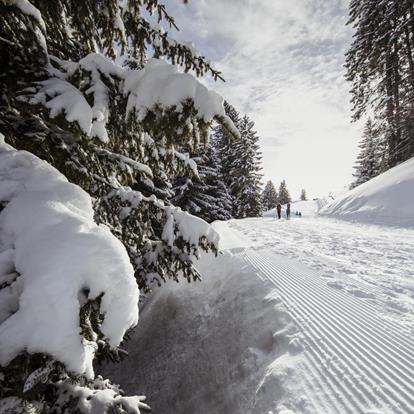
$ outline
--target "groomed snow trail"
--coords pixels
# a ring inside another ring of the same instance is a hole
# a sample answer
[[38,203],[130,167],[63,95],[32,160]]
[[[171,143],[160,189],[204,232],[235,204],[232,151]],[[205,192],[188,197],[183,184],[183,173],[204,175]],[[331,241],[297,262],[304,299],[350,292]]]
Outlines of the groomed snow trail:
[[[309,376],[304,379],[306,383],[315,384],[319,399],[324,401],[325,407],[314,402],[315,413],[367,413],[371,412],[394,413],[414,413],[414,341],[398,324],[383,321],[372,306],[326,285],[317,273],[303,268],[290,261],[266,251],[258,252],[248,250],[244,253],[247,260],[259,271],[263,278],[272,282],[277,289],[281,300],[303,336],[303,343],[299,345],[303,350],[309,370],[300,370]],[[306,395],[314,393],[316,389],[308,392],[304,391]]]
[[245,246],[263,249],[291,258],[318,272],[330,286],[371,303],[385,319],[404,324],[408,332],[414,335],[414,230],[352,223],[326,218],[306,216],[300,219],[294,217],[289,221],[283,219],[279,221],[270,218],[237,220],[230,222],[230,228],[236,231],[238,237],[244,239]]
[[[245,238],[245,246],[236,246],[233,252],[241,256],[255,268],[260,279],[273,284],[279,300],[295,323],[299,335],[295,340],[295,349],[303,355],[302,366],[297,368],[308,407],[303,411],[325,414],[357,413],[370,414],[400,414],[414,413],[414,338],[412,334],[412,283],[409,279],[413,275],[409,264],[412,260],[413,232],[371,227],[360,227],[334,220],[313,218],[306,220],[277,221],[266,218],[230,222],[230,232],[238,233],[238,239]],[[386,308],[391,298],[395,306]]]

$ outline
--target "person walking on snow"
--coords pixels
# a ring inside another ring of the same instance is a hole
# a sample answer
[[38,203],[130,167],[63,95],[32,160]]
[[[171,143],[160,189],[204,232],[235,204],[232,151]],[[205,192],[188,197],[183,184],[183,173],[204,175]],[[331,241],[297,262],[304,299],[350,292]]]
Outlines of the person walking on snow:
[[281,213],[282,207],[280,203],[278,203],[276,207],[277,211],[278,219],[281,219]]
[[290,219],[291,212],[291,208],[290,203],[287,203],[286,211],[286,215],[287,219]]

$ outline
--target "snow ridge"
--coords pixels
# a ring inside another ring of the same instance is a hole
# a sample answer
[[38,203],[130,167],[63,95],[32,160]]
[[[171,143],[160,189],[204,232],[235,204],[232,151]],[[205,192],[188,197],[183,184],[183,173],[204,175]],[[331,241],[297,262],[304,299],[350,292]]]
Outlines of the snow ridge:
[[320,213],[326,215],[348,220],[383,225],[407,227],[414,227],[414,211],[413,207],[414,201],[414,158],[413,158],[401,164],[343,194],[323,208]]

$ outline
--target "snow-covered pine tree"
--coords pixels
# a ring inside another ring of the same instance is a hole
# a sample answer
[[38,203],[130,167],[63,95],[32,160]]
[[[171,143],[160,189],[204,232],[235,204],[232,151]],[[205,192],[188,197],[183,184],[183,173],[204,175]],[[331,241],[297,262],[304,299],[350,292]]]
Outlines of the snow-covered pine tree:
[[147,405],[142,403],[143,397],[125,397],[119,387],[99,377],[94,378],[94,358],[106,356],[117,358],[121,351],[118,347],[126,331],[135,326],[138,320],[138,308],[139,292],[128,254],[120,241],[104,226],[97,226],[93,219],[92,199],[80,187],[68,182],[64,176],[46,162],[25,151],[18,151],[4,143],[4,137],[0,134],[0,338],[0,413],[106,413],[110,411],[138,413]]
[[[218,125],[214,128],[214,132],[211,138],[211,143],[215,150],[217,158],[224,181],[233,202],[233,197],[229,190],[230,186],[233,181],[233,177],[231,176],[231,172],[233,165],[237,160],[240,142],[235,142],[225,129]],[[240,129],[241,119],[240,115],[234,107],[225,101],[224,105],[226,113],[232,121],[234,125],[238,130]]]
[[386,1],[364,0],[351,0],[350,5],[350,17],[349,22],[355,29],[354,40],[346,56],[347,78],[352,84],[353,120],[359,120],[368,113],[374,112],[374,121],[385,141],[383,158],[387,161],[386,168],[390,168],[409,158],[414,157],[414,137],[412,133],[414,92],[414,9],[412,0],[396,0]]
[[355,177],[355,181],[351,184],[351,188],[358,186],[373,178],[381,173],[381,165],[383,164],[382,157],[385,155],[381,145],[381,136],[370,118],[369,118],[366,123],[363,133],[362,139],[359,145],[360,151],[356,161],[354,177]]
[[[214,127],[214,132],[211,138],[211,144],[215,151],[219,168],[225,184],[228,193],[230,197],[231,207],[232,216],[234,212],[233,208],[234,204],[234,194],[230,191],[231,186],[235,179],[232,175],[233,167],[239,155],[238,152],[240,149],[240,142],[235,142],[225,129],[218,125]],[[240,129],[241,117],[237,110],[226,101],[224,105],[226,113],[232,121],[234,125],[238,130]]]
[[281,181],[278,192],[278,202],[283,205],[291,202],[291,198],[289,192],[287,188],[286,181],[284,180],[282,181]]
[[262,206],[264,210],[269,210],[273,208],[277,205],[278,199],[278,195],[275,187],[272,181],[270,179],[266,184],[266,185],[261,195],[261,200]]
[[191,154],[191,159],[197,167],[197,172],[194,172],[192,177],[186,176],[176,178],[173,187],[174,197],[170,200],[174,205],[179,207],[193,215],[197,216],[210,223],[216,220],[230,220],[232,205],[230,196],[224,183],[217,157],[216,150],[211,146],[199,146],[195,154]]
[[301,192],[300,199],[303,201],[307,201],[307,194],[305,189],[302,189]]
[[254,129],[254,122],[245,114],[240,122],[240,134],[241,138],[238,142],[240,156],[233,165],[232,176],[236,179],[230,187],[234,202],[233,209],[235,218],[256,217],[261,216],[262,212],[261,199],[261,155],[260,148],[258,144],[259,137]]
[[259,149],[257,132],[254,129],[254,123],[246,116],[241,117],[237,110],[232,106],[226,102],[225,105],[226,113],[240,133],[240,140],[234,141],[223,126],[218,126],[215,130],[213,139],[214,145],[217,151],[223,177],[232,201],[232,216],[236,218],[255,217],[260,216],[262,212],[260,188],[261,172],[261,154]]
[[[210,91],[187,72],[203,75],[208,72],[216,79],[221,77],[203,57],[186,44],[174,41],[162,27],[175,28],[174,20],[158,0],[106,0],[98,4],[94,1],[57,0],[52,2],[20,0],[0,0],[0,130],[8,143],[20,150],[26,150],[45,160],[93,197],[95,221],[106,225],[123,243],[128,252],[140,288],[148,289],[150,283],[170,277],[176,279],[180,274],[188,280],[197,278],[198,274],[191,261],[199,249],[215,249],[216,235],[206,224],[171,205],[169,201],[172,195],[170,177],[192,174],[190,160],[177,153],[176,147],[187,145],[195,147],[207,139],[210,125],[214,118],[229,134],[240,135],[224,112],[221,98]],[[0,399],[17,395],[27,399],[41,401],[46,411],[67,412],[70,408],[51,406],[56,400],[57,381],[69,376],[73,385],[82,384],[86,387],[109,387],[109,383],[94,384],[85,378],[84,372],[69,372],[64,364],[39,350],[39,354],[24,353],[9,361],[2,358],[3,372]],[[86,288],[86,297],[79,312],[81,341],[95,341],[100,345],[92,352],[96,360],[105,357],[118,358],[119,352],[99,330],[102,321],[101,296],[89,301]],[[20,391],[33,372],[41,372],[42,386],[25,394]],[[137,406],[129,407],[114,394],[112,405],[120,412],[137,412]],[[197,233],[190,234],[191,220],[198,220]],[[168,62],[180,65],[186,73],[182,73]],[[8,289],[13,280],[0,288]],[[125,62],[123,67],[116,62]]]

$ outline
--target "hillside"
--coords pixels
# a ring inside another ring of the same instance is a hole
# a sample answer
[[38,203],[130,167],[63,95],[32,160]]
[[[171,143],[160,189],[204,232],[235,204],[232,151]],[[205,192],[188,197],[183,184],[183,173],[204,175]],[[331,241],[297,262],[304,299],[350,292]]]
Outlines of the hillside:
[[414,158],[411,159],[395,167],[367,182],[343,194],[323,208],[319,214],[354,221],[374,224],[407,227],[414,227]]

